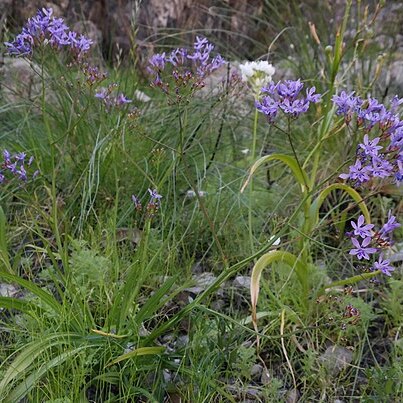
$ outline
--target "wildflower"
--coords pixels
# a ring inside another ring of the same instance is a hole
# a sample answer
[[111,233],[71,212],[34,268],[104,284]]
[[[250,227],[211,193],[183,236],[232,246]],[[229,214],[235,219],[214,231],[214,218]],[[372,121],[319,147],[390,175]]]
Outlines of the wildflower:
[[370,237],[372,236],[372,232],[370,231],[374,228],[374,224],[368,224],[364,225],[365,223],[365,219],[363,215],[360,215],[357,222],[351,221],[351,224],[354,229],[354,235],[358,236],[362,238]]
[[354,255],[356,255],[359,260],[364,259],[369,260],[370,258],[369,254],[373,254],[377,252],[378,250],[377,248],[369,247],[367,247],[370,243],[372,239],[371,237],[368,237],[363,240],[361,244],[360,245],[359,241],[355,238],[354,237],[350,239],[356,248],[351,249],[349,253],[349,254]]
[[391,175],[393,168],[389,161],[386,160],[382,158],[376,156],[372,158],[372,165],[368,167],[373,176],[376,177],[385,178]]
[[379,270],[384,274],[388,276],[391,276],[391,272],[395,270],[395,268],[394,267],[390,265],[390,261],[385,259],[385,261],[382,256],[382,254],[376,262],[375,262],[372,268],[372,270]]
[[263,87],[261,91],[265,94],[262,99],[255,102],[257,109],[268,117],[269,122],[273,123],[279,110],[280,110],[287,115],[296,118],[303,113],[307,112],[311,103],[316,103],[320,101],[321,95],[316,93],[315,87],[308,88],[306,91],[306,97],[300,95],[304,85],[300,80],[287,80],[283,82],[281,81],[276,84],[270,83],[267,87]]
[[212,54],[214,47],[206,38],[197,36],[193,46],[193,50],[188,50],[184,48],[179,48],[175,49],[167,56],[165,52],[160,54],[155,54],[148,60],[147,72],[153,76],[151,83],[152,86],[159,87],[167,94],[169,93],[169,85],[163,79],[163,73],[169,65],[173,68],[171,72],[173,78],[175,82],[174,95],[180,96],[181,89],[189,84],[191,89],[195,90],[204,86],[204,78],[225,64],[225,60],[218,54],[213,57]]
[[141,211],[142,209],[141,201],[140,201],[138,197],[133,194],[132,196],[132,200],[135,206],[136,210]]
[[158,205],[160,204],[160,200],[162,197],[163,196],[159,195],[156,189],[153,189],[153,190],[149,188],[148,191],[150,195],[150,203],[156,204]]
[[343,90],[340,95],[334,95],[332,98],[333,103],[337,106],[336,115],[344,115],[346,122],[350,122],[353,113],[360,107],[362,103],[362,98],[354,96],[354,92],[348,94]]
[[239,69],[240,67],[242,81],[247,82],[250,86],[255,94],[256,96],[261,92],[261,88],[268,85],[272,81],[272,77],[275,72],[275,68],[270,64],[266,61],[253,61],[240,64]]
[[380,150],[384,147],[376,145],[379,143],[380,139],[379,137],[374,138],[371,142],[369,139],[369,137],[367,133],[365,136],[364,134],[364,143],[359,145],[359,147],[363,149],[365,154],[369,156],[377,156],[378,154],[378,150]]
[[[15,177],[24,182],[28,180],[28,174],[25,166],[31,166],[33,161],[33,157],[31,156],[28,161],[27,165],[25,165],[25,162],[27,155],[24,151],[13,155],[6,149],[4,149],[2,154],[3,156],[3,162],[0,166],[0,184],[4,183],[7,179],[7,176]],[[35,172],[32,178],[36,177],[38,175],[39,171]]]
[[349,174],[342,174],[338,176],[343,179],[348,179],[361,183],[368,181],[370,178],[369,174],[370,170],[371,169],[367,166],[363,167],[361,161],[357,160],[355,164],[350,166],[349,169]]
[[395,229],[400,227],[401,225],[400,223],[396,222],[396,217],[391,214],[391,211],[389,211],[388,214],[388,220],[383,226],[379,232],[381,235],[382,236],[388,235],[389,234],[395,230]]
[[34,17],[28,19],[20,34],[16,36],[15,40],[11,42],[5,42],[5,45],[10,55],[17,56],[31,56],[35,47],[39,44],[49,44],[56,48],[60,48],[67,47],[77,59],[81,59],[83,55],[89,51],[93,41],[83,35],[78,36],[77,32],[70,31],[62,18],[57,18],[53,17],[53,10],[50,8],[41,8]]
[[116,95],[112,95],[115,87],[117,87],[117,84],[113,83],[106,88],[102,87],[95,93],[95,97],[103,101],[107,111],[110,111],[114,107],[119,107],[128,103],[132,103],[132,100],[127,98],[123,93],[119,93]]

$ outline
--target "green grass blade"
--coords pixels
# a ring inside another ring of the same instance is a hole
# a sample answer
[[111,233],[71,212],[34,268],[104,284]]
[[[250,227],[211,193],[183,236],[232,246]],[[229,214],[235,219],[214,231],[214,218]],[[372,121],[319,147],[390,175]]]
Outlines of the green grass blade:
[[134,350],[128,353],[122,355],[118,357],[106,365],[109,366],[115,364],[119,362],[139,356],[148,355],[158,355],[162,354],[165,350],[165,347],[141,347],[139,348]]
[[144,304],[136,315],[136,321],[139,325],[145,320],[149,318],[153,315],[156,310],[160,308],[161,304],[165,302],[164,296],[171,288],[177,279],[174,277],[169,279],[150,297],[148,299],[145,304]]
[[12,267],[9,258],[8,250],[6,233],[7,225],[7,220],[4,212],[1,206],[0,207],[0,260],[5,269],[9,272],[12,272]]

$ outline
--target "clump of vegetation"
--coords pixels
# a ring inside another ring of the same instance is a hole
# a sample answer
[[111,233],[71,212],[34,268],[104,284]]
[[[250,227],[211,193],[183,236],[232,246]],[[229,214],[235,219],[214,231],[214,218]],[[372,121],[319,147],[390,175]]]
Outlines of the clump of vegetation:
[[[70,30],[61,18],[54,18],[51,9],[42,9],[24,25],[22,32],[4,45],[10,55],[26,59],[41,87],[35,97],[1,105],[3,139],[0,175],[0,312],[1,333],[0,398],[4,402],[31,401],[265,401],[294,399],[326,401],[334,399],[397,400],[403,396],[402,372],[401,307],[402,276],[399,253],[402,230],[399,221],[403,158],[403,122],[400,117],[403,102],[399,95],[381,103],[369,87],[350,87],[349,74],[354,77],[368,18],[368,9],[355,36],[349,39],[346,31],[351,13],[351,2],[347,2],[344,17],[332,44],[323,48],[314,25],[310,25],[311,37],[303,38],[307,58],[314,43],[322,71],[304,75],[276,81],[276,64],[260,60],[241,64],[239,73],[223,55],[230,52],[197,35],[193,45],[155,54],[149,59],[147,83],[137,76],[135,69],[122,66],[110,73],[90,60],[91,39]],[[379,72],[376,68],[367,83],[375,82]]]

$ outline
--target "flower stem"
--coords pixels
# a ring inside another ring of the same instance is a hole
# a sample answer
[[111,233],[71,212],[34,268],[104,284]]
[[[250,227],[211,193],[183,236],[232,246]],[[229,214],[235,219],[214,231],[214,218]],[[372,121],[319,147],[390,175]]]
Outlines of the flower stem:
[[[252,217],[253,195],[253,179],[252,176],[250,180],[249,193],[248,216],[248,221],[249,237],[252,255],[255,251],[254,246],[254,241],[252,221]],[[255,109],[254,121],[253,126],[252,143],[251,156],[252,164],[256,157],[257,130],[258,122],[258,111],[259,110]]]

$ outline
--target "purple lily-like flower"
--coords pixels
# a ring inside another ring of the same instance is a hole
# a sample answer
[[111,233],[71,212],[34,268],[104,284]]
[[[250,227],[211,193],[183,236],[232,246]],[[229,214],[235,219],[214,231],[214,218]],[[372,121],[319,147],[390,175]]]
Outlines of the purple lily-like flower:
[[376,262],[375,262],[373,268],[372,266],[372,270],[379,270],[384,274],[388,276],[391,276],[391,271],[392,273],[395,269],[394,267],[390,265],[390,261],[386,259],[384,260],[382,256],[382,254]]
[[142,209],[142,205],[140,200],[137,196],[133,194],[131,197],[136,209],[140,211]]
[[122,93],[119,93],[116,98],[116,105],[120,106],[121,105],[125,104],[130,103],[133,101],[129,99]]
[[371,156],[377,156],[378,154],[378,150],[380,150],[384,147],[376,145],[379,143],[380,139],[379,137],[374,138],[373,140],[369,140],[369,138],[368,134],[366,134],[363,140],[364,140],[363,144],[360,144],[359,147],[363,149],[365,154]]
[[355,180],[359,183],[362,183],[367,181],[371,178],[370,177],[368,173],[370,172],[370,168],[367,166],[363,167],[361,161],[357,160],[355,164],[350,166],[349,169],[349,173],[347,174],[343,174],[339,175],[340,178],[345,179]]
[[370,231],[374,228],[374,224],[368,224],[364,225],[365,223],[365,219],[363,215],[360,215],[356,223],[353,221],[351,221],[351,224],[354,229],[354,235],[358,236],[362,238],[372,237],[372,231]]
[[371,237],[368,237],[363,240],[361,244],[359,242],[356,238],[352,237],[351,240],[353,244],[356,248],[351,249],[349,253],[351,255],[356,255],[359,260],[364,259],[369,260],[370,258],[369,254],[373,254],[377,252],[378,250],[377,248],[369,247],[367,247],[370,243],[372,239]]
[[390,176],[393,170],[393,168],[392,164],[388,161],[382,158],[376,156],[372,158],[372,166],[369,166],[369,169],[374,177],[386,178],[386,177]]
[[402,225],[396,221],[396,217],[391,214],[391,211],[389,211],[388,214],[388,220],[383,226],[379,232],[382,236],[386,235],[394,231],[395,229],[400,227]]
[[153,189],[153,190],[149,188],[148,191],[150,195],[150,203],[155,204],[160,204],[160,200],[162,197],[162,195],[158,194],[157,190],[155,189]]

